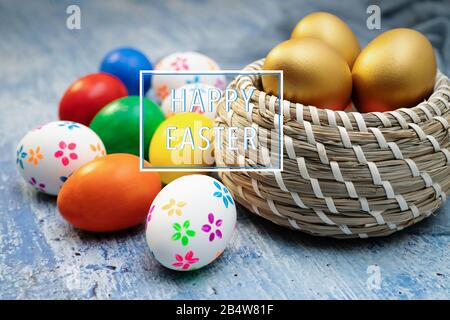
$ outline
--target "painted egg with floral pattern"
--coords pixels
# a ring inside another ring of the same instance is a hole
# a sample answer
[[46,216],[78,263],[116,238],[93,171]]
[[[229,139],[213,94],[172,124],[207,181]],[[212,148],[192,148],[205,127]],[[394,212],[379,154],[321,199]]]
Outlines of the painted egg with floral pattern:
[[155,258],[164,266],[171,269],[181,271],[189,271],[201,268],[214,261],[223,251],[231,240],[236,224],[236,204],[228,189],[220,181],[205,175],[188,175],[177,179],[165,186],[153,201],[147,217],[146,234],[147,242]]
[[106,153],[105,148],[101,140],[94,131],[83,125],[75,122],[65,121],[55,121],[39,127],[27,133],[19,143],[16,152],[16,164],[19,172],[26,182],[39,191],[52,195],[57,195],[62,185],[71,174],[71,173],[82,165],[94,159],[104,156]]
[[174,93],[174,99],[172,99],[170,95],[165,98],[161,104],[161,108],[167,118],[175,113],[188,112],[194,112],[202,114],[212,120],[215,120],[216,112],[216,102],[221,98],[221,90],[209,84],[197,83],[199,84],[188,84],[176,89]]
[[[170,93],[172,89],[176,89],[187,84],[201,83],[208,84],[223,90],[225,86],[226,77],[220,73],[220,67],[216,62],[207,56],[196,52],[178,52],[167,56],[159,61],[154,70],[155,72],[162,71],[170,71],[187,73],[189,74],[152,74],[152,86],[155,91],[156,96],[161,100],[167,97]],[[194,73],[197,71],[216,71],[219,73],[212,75],[198,74]]]

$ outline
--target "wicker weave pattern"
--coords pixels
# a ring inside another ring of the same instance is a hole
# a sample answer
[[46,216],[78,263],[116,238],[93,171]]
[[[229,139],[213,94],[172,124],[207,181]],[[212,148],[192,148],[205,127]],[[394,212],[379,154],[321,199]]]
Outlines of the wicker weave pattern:
[[[405,108],[390,112],[361,114],[357,112],[330,111],[284,101],[282,108],[284,119],[284,171],[280,173],[264,172],[236,172],[222,171],[220,175],[224,183],[233,193],[238,202],[252,212],[277,224],[316,235],[344,238],[384,236],[409,226],[429,216],[445,202],[450,186],[449,122],[450,118],[450,80],[438,71],[434,92],[428,100],[413,108]],[[232,80],[231,88],[248,90],[254,88],[250,112],[245,111],[243,101],[237,101],[230,112],[226,112],[223,101],[219,102],[216,124],[226,127],[254,126],[259,130],[271,130],[277,122],[278,98],[263,93],[260,76],[242,76]],[[263,59],[245,67],[246,70],[261,70]],[[216,157],[217,164],[228,164],[230,159]],[[245,158],[247,165],[254,165],[249,159]],[[227,139],[223,137],[223,143],[227,145]]]

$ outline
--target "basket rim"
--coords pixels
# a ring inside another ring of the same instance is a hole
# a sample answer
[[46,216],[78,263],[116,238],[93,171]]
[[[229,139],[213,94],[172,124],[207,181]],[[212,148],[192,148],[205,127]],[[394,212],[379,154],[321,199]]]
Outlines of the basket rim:
[[[408,129],[410,123],[424,124],[424,122],[438,118],[450,109],[450,79],[438,69],[437,70],[433,92],[429,97],[414,107],[406,108],[400,108],[393,111],[361,113],[357,111],[337,111],[329,109],[324,109],[314,106],[291,102],[283,98],[283,108],[284,122],[296,117],[298,122],[308,121],[315,125],[326,125],[336,127],[343,126],[347,129],[362,131],[366,131],[368,127],[400,127],[403,129]],[[230,86],[234,84],[238,87],[245,90],[254,90],[253,95],[253,101],[259,104],[259,107],[265,111],[267,105],[270,112],[275,113],[280,112],[277,110],[279,103],[279,97],[266,93],[255,85],[260,79],[261,75],[256,75],[240,74],[228,85]],[[265,59],[263,58],[248,65],[243,68],[244,71],[256,71],[261,70]],[[260,103],[264,100],[264,104]]]

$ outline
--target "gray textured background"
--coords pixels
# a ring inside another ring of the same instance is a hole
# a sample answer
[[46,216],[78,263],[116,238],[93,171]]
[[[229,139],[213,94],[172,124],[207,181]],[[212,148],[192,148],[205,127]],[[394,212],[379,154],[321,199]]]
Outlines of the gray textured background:
[[[365,26],[367,4],[377,3],[381,6],[383,31],[393,27],[413,27],[425,33],[436,48],[441,70],[450,74],[450,1],[444,1],[262,1],[40,1],[0,1],[0,254],[0,298],[146,298],[262,299],[319,298],[385,298],[394,299],[417,298],[450,298],[450,209],[449,204],[435,217],[390,237],[381,239],[342,241],[312,237],[277,227],[241,210],[238,216],[238,231],[234,240],[221,258],[209,267],[193,273],[175,273],[162,268],[151,256],[146,246],[142,226],[129,231],[110,235],[94,235],[75,230],[65,223],[56,211],[54,198],[33,192],[19,177],[14,164],[16,144],[27,131],[40,124],[57,119],[57,102],[69,84],[82,75],[96,71],[104,53],[115,46],[130,45],[143,49],[154,62],[173,51],[196,50],[211,56],[224,68],[237,69],[264,56],[271,47],[288,37],[294,25],[304,15],[315,10],[326,10],[338,15],[348,22],[364,45],[381,31],[369,31]],[[70,4],[80,4],[82,12],[82,30],[67,30],[65,8]],[[368,265],[380,266],[382,283],[379,290],[367,290]]]

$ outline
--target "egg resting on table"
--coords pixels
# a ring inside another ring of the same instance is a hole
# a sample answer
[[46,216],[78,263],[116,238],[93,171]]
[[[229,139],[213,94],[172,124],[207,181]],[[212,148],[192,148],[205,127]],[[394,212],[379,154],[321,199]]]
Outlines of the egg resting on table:
[[[139,95],[140,70],[152,70],[153,68],[152,64],[145,54],[136,48],[126,47],[121,47],[112,50],[106,54],[101,63],[100,67],[100,71],[111,74],[115,76],[122,81],[122,82],[126,87],[129,95]],[[143,94],[145,95],[151,86],[151,75],[145,74],[143,77]]]
[[203,267],[215,260],[223,251],[232,238],[236,223],[236,205],[228,189],[219,181],[211,177],[203,175],[189,175],[177,179],[165,186],[152,203],[147,219],[146,238],[150,249],[157,260],[167,268],[180,271],[189,271]]
[[59,108],[59,117],[61,120],[74,121],[89,126],[92,119],[96,114],[100,110],[109,103],[115,100],[128,95],[125,85],[117,78],[110,74],[101,72],[89,74],[80,78],[70,85],[64,94],[60,101]]
[[63,186],[58,196],[57,203],[60,212],[65,219],[75,227],[83,230],[95,232],[111,232],[129,228],[144,222],[151,203],[161,188],[161,181],[157,172],[140,172],[140,158],[130,154],[111,154],[88,163],[76,170]]
[[[179,169],[187,168],[193,170],[184,172],[178,171],[161,171],[160,174],[163,183],[167,184],[175,179],[185,175],[193,174],[195,167],[208,167],[213,166],[214,162],[213,152],[214,148],[213,140],[214,136],[213,127],[213,123],[209,118],[194,112],[187,112],[173,115],[162,122],[154,134],[150,144],[149,153],[149,159],[153,166],[160,167]],[[204,140],[199,133],[201,129],[202,136],[208,139],[208,141]]]
[[139,145],[140,147],[140,135],[142,132],[143,140],[143,157],[147,157],[148,151],[148,147],[154,133],[158,127],[165,119],[164,115],[159,106],[149,99],[143,96],[142,120],[143,122],[141,133],[140,126],[140,100],[139,96],[128,96],[111,102],[98,112],[91,122],[90,128],[97,133],[104,143],[108,154],[115,153],[128,153],[136,155],[140,154]]
[[73,172],[75,170],[84,164],[94,159],[105,156],[105,148],[102,142],[95,132],[83,125],[78,123],[67,121],[55,121],[39,127],[27,133],[18,145],[16,153],[16,164],[19,172],[26,182],[39,191],[52,195],[57,195],[62,185]]

